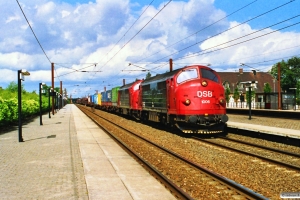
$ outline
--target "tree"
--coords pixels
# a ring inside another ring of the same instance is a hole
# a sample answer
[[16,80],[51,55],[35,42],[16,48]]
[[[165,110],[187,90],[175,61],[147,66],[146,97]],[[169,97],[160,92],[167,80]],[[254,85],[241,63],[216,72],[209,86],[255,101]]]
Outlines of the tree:
[[[18,91],[18,84],[15,82],[14,81],[10,82],[11,83],[7,86],[6,90],[10,91],[8,92],[17,93]],[[26,89],[25,91],[23,84],[21,84],[21,89],[22,93],[26,93]]]
[[264,86],[264,93],[271,93],[272,90],[270,84],[268,83],[267,82]]
[[286,61],[282,60],[281,62],[274,64],[270,72],[272,75],[274,77],[278,79],[278,64],[280,64],[280,70],[281,77],[280,75],[281,82],[280,80],[281,87],[283,91],[290,91],[289,87],[290,88],[294,88],[296,87],[298,82],[300,79],[300,58],[298,57],[293,57]]
[[229,102],[230,88],[228,87],[226,87],[225,92],[225,98],[227,103],[229,103]]
[[238,90],[238,88],[235,88],[233,96],[235,102],[237,103],[239,98],[240,98],[240,94]]
[[14,93],[14,92],[18,92],[18,84],[13,81],[11,82],[10,82],[6,89],[7,90]]
[[146,78],[144,79],[149,79],[151,77],[151,73],[149,71],[146,75]]

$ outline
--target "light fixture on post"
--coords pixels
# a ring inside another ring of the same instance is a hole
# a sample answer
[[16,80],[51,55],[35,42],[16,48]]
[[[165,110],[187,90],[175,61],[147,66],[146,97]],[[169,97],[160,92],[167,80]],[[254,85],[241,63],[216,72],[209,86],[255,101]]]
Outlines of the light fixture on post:
[[42,120],[42,93],[44,93],[44,89],[43,91],[42,88],[45,84],[46,83],[39,83],[39,101],[40,115],[40,125],[43,125]]
[[59,98],[58,107],[59,111],[61,108],[61,104],[62,106],[61,102],[62,98],[61,99],[62,96],[59,92]]
[[57,101],[58,95],[56,94],[58,94],[55,90],[54,94],[55,92],[55,110],[57,114],[57,107],[58,99]]
[[23,69],[22,70],[18,70],[17,76],[18,82],[18,119],[19,123],[18,124],[18,136],[19,142],[24,142],[22,135],[22,104],[21,95],[22,93],[21,80],[25,81],[25,77],[23,76],[29,76],[30,74],[27,70]]
[[251,92],[251,88],[252,88],[256,89],[257,87],[257,85],[258,81],[248,81],[244,82],[239,82],[246,85],[246,91],[248,91],[248,97],[247,102],[249,105],[249,120],[251,120],[251,97],[252,99],[251,94],[252,94]]
[[53,96],[53,88],[49,88],[48,91],[49,98],[48,99],[48,106],[49,114],[49,118],[51,118],[51,113],[50,100],[50,96]]
[[58,112],[59,108],[59,94],[60,93],[56,92],[56,112]]
[[296,96],[297,92],[297,88],[289,88],[290,90],[294,90],[294,94],[293,107],[295,111],[297,110],[296,107],[297,103],[296,100],[297,100]]

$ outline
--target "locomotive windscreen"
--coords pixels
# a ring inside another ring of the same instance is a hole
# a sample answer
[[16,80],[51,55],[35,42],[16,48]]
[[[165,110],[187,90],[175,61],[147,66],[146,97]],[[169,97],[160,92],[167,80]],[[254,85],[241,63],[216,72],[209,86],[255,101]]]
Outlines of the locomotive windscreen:
[[213,71],[205,69],[202,68],[201,71],[201,76],[204,78],[206,78],[215,82],[219,83],[219,81],[218,77]]
[[188,80],[194,79],[198,77],[197,69],[188,69],[186,70],[182,70],[182,72],[178,75],[177,79],[177,83],[179,84]]

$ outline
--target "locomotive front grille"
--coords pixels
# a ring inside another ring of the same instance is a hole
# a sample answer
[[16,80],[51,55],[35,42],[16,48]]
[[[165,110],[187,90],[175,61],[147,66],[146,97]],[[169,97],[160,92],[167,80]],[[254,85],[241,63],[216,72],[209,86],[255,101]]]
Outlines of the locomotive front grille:
[[191,115],[181,115],[176,117],[176,121],[180,122],[185,122],[193,124],[197,124],[208,125],[212,124],[219,123],[223,122],[224,123],[228,121],[228,116],[226,115]]

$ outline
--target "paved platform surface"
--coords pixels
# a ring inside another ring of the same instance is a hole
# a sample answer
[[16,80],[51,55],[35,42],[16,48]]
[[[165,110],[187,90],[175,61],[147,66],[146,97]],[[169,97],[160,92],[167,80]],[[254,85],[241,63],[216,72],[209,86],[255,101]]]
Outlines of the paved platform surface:
[[98,199],[122,199],[126,200],[137,199],[176,199],[165,188],[106,135],[87,117],[74,105],[68,104],[49,120],[48,115],[43,115],[43,126],[40,125],[39,116],[26,124],[23,124],[22,129],[24,142],[18,143],[18,127],[14,127],[7,131],[0,131],[0,199]]
[[229,114],[229,120],[227,123],[229,127],[231,127],[249,130],[262,132],[270,134],[284,136],[288,137],[299,138],[300,140],[300,120],[286,119],[271,118],[258,116],[252,116],[250,120],[249,121],[249,116],[244,116],[232,114]]

